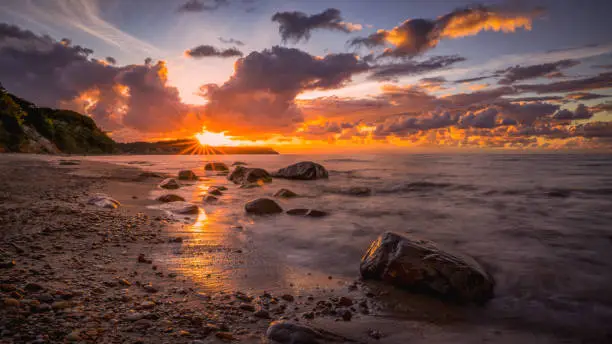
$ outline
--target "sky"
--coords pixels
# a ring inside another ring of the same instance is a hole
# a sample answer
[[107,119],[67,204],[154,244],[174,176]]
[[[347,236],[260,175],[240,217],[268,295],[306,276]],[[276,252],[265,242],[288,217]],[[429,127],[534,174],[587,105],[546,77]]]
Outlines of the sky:
[[148,141],[194,137],[198,132],[204,143],[224,145],[270,145],[283,152],[310,151],[457,149],[610,150],[612,146],[612,42],[611,1],[462,1],[330,0],[326,1],[226,0],[3,0],[0,4],[0,82],[10,92],[42,106],[67,108],[90,116],[117,141]]

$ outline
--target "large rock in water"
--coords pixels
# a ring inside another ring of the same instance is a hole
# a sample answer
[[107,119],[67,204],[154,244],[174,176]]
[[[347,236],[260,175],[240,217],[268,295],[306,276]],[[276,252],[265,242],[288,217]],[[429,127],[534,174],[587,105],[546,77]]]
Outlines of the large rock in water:
[[176,189],[180,188],[180,185],[175,179],[171,178],[165,178],[159,185],[159,187],[166,189]]
[[167,203],[161,206],[162,209],[169,211],[176,214],[187,215],[195,215],[199,213],[199,209],[197,205],[188,202],[179,201],[175,202]]
[[165,194],[160,196],[155,200],[157,200],[165,203],[181,201],[185,201],[186,200],[182,197],[178,195],[172,194]]
[[198,178],[196,174],[191,170],[180,170],[178,174],[178,179],[181,180],[197,180]]
[[286,321],[274,321],[269,326],[266,332],[266,336],[274,343],[287,344],[315,344],[334,343],[355,342],[355,341],[324,330],[312,328],[303,324],[298,324]]
[[433,243],[428,241],[411,239],[403,235],[391,232],[385,232],[373,242],[361,260],[360,269],[361,274],[364,279],[375,279],[382,280],[413,291],[435,294],[445,299],[461,302],[468,302],[483,303],[493,297],[494,282],[491,276],[471,257],[444,251]]
[[227,178],[236,184],[242,184],[261,183],[270,182],[271,178],[270,174],[266,170],[259,168],[249,168],[242,166],[236,166],[228,176]]
[[283,209],[274,201],[270,199],[264,198],[260,198],[249,202],[245,204],[245,211],[248,213],[260,215],[282,213]]
[[317,179],[328,178],[328,172],[322,165],[312,162],[308,161],[304,161],[288,166],[277,171],[273,176],[279,178],[293,179],[304,180],[313,180]]
[[229,169],[226,164],[225,164],[221,162],[210,162],[205,165],[205,170],[210,171],[228,171]]

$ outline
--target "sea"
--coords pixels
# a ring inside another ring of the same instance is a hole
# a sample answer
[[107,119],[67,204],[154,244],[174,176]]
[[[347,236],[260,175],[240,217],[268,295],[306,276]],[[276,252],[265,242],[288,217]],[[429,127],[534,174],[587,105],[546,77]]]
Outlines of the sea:
[[[478,313],[483,317],[554,331],[561,329],[609,335],[612,328],[612,154],[438,153],[426,154],[295,155],[137,156],[92,157],[88,159],[134,166],[155,172],[174,174],[183,169],[191,169],[203,179],[186,184],[176,192],[200,207],[200,214],[191,218],[181,218],[176,231],[188,235],[189,240],[167,252],[158,253],[159,257],[203,285],[216,290],[292,290],[296,293],[309,293],[315,290],[341,288],[341,284],[359,279],[359,260],[374,239],[384,231],[393,231],[434,242],[444,247],[470,255],[483,264],[496,281],[495,297]],[[315,161],[329,170],[329,179],[302,181],[276,179],[258,188],[242,189],[227,180],[226,176],[203,170],[208,161],[221,161],[230,166],[236,161],[273,171],[299,161]],[[293,199],[276,199],[283,209],[310,208],[328,212],[329,216],[322,218],[303,218],[283,214],[271,216],[250,216],[243,211],[246,201],[261,197],[271,197],[280,188],[288,188],[301,196]],[[215,204],[206,204],[201,201],[210,185],[222,185],[228,188]],[[372,190],[370,196],[356,195],[349,190],[355,187],[366,187]],[[167,191],[155,188],[148,197],[152,199]]]

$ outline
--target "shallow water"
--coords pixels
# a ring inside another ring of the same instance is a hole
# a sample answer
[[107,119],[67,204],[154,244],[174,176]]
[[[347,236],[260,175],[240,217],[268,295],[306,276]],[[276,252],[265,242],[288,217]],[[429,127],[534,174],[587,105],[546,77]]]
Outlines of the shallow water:
[[[209,178],[180,189],[175,192],[202,206],[202,213],[181,228],[191,239],[166,258],[195,279],[218,289],[272,290],[290,287],[306,291],[324,284],[329,274],[335,281],[358,279],[359,259],[371,241],[384,231],[397,231],[427,239],[471,255],[484,264],[496,279],[496,296],[484,311],[484,316],[497,319],[515,319],[520,323],[553,328],[568,327],[590,331],[603,331],[612,320],[612,155],[544,154],[434,154],[430,155],[391,155],[327,156],[323,155],[215,156],[214,160],[227,162],[242,161],[271,171],[294,162],[310,160],[323,164],[330,172],[329,180],[305,181],[275,180],[258,189],[239,189],[221,176],[203,172],[205,156],[128,156],[96,157],[92,159],[124,164],[130,163],[148,170],[175,174],[180,169],[193,169],[198,175]],[[273,195],[279,188],[288,188],[304,197],[278,201],[284,209],[306,207],[328,211],[332,215],[321,219],[298,218],[285,215],[266,217],[246,216],[243,207],[245,202],[254,198]],[[215,205],[205,205],[200,200],[208,185],[225,185],[230,188]],[[371,196],[351,196],[346,190],[356,186],[365,186],[374,190]],[[161,191],[156,189],[149,197],[155,198]]]

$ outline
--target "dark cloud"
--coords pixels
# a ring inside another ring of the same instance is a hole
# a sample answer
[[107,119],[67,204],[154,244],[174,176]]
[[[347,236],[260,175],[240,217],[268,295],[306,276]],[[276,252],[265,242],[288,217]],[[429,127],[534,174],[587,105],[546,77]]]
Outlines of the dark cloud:
[[371,48],[381,46],[387,46],[382,55],[395,57],[414,56],[435,47],[443,39],[451,39],[468,36],[475,35],[481,31],[499,31],[510,32],[522,27],[530,30],[532,19],[542,13],[540,9],[528,12],[511,11],[497,7],[475,6],[463,9],[459,9],[436,19],[409,19],[391,30],[380,30],[366,37],[357,38],[350,41],[350,45],[361,45]]
[[519,92],[534,92],[540,94],[551,93],[574,92],[585,91],[597,89],[612,88],[612,72],[605,72],[596,76],[579,79],[565,81],[561,81],[547,84],[537,84],[519,85],[515,86]]
[[155,64],[131,65],[120,67],[89,58],[92,50],[78,46],[73,46],[68,40],[56,41],[47,36],[39,36],[14,26],[0,24],[0,73],[4,85],[10,92],[43,106],[69,108],[91,115],[106,131],[125,127],[140,131],[166,132],[180,127],[182,121],[188,110],[179,97],[177,89],[167,85],[167,71],[163,60]]
[[416,131],[423,131],[433,129],[444,128],[453,125],[457,123],[457,117],[448,112],[433,112],[419,115],[413,114],[405,114],[388,117],[382,123],[377,125],[373,134],[378,137],[385,137],[391,135],[399,136],[413,133]]
[[572,111],[565,109],[558,110],[552,117],[555,120],[569,120],[590,119],[594,114],[583,104],[579,104],[576,109]]
[[496,75],[490,75],[488,76],[475,77],[471,78],[460,79],[453,81],[453,82],[457,84],[462,83],[469,83],[483,80],[488,79],[495,76]]
[[459,118],[458,125],[461,127],[488,128],[489,129],[496,127],[499,124],[507,124],[499,120],[502,123],[498,123],[498,118],[499,111],[496,108],[493,107],[473,112],[469,112]]
[[594,113],[605,112],[612,112],[612,102],[604,102],[606,103],[601,103],[591,107],[590,110],[590,111]]
[[117,62],[115,58],[109,56],[105,58],[105,61],[110,64],[115,65]]
[[509,85],[519,81],[542,77],[560,77],[564,76],[561,70],[573,67],[579,64],[579,62],[575,60],[566,60],[568,59],[555,62],[526,66],[515,66],[502,70],[496,72],[497,74],[502,75],[502,79],[499,80],[499,84]]
[[219,57],[226,58],[235,57],[239,57],[244,56],[242,52],[235,48],[222,49],[218,49],[210,45],[201,45],[185,51],[185,55],[189,57],[195,58],[212,57]]
[[239,40],[232,38],[228,38],[218,37],[218,39],[221,43],[228,44],[234,44],[240,46],[244,46],[245,44],[245,43]]
[[578,92],[574,93],[567,94],[565,98],[571,100],[591,100],[603,98],[608,98],[612,96],[608,95],[605,95],[586,92]]
[[558,102],[564,100],[565,98],[561,96],[540,96],[538,97],[522,97],[506,98],[508,101],[513,102]]
[[[303,114],[296,104],[295,97],[304,91],[340,88],[350,81],[353,75],[366,71],[370,67],[352,54],[331,54],[321,58],[313,56],[300,50],[276,46],[259,52],[253,52],[235,62],[235,73],[222,85],[204,85],[202,91],[208,102],[206,113],[211,122],[211,129],[229,130],[238,135],[246,134],[280,132],[290,130],[303,121]],[[223,127],[216,128],[215,120],[223,120]]]
[[537,102],[532,103],[517,104],[511,103],[497,103],[496,106],[499,110],[502,117],[512,119],[521,124],[529,125],[533,124],[536,120],[550,116],[557,110],[558,110],[560,106],[547,103]]
[[612,138],[612,122],[603,122],[599,121],[597,122],[592,122],[586,123],[576,126],[575,130],[575,134],[589,138],[598,137]]
[[593,68],[604,69],[612,69],[612,64],[606,64],[604,65],[596,65],[592,66]]
[[453,64],[464,61],[466,59],[455,54],[450,56],[435,56],[423,61],[416,61],[412,60],[396,63],[378,65],[373,67],[372,72],[369,76],[369,79],[382,81],[387,80],[395,80],[402,76],[421,74],[446,68]]
[[271,20],[279,23],[279,32],[282,38],[283,42],[291,41],[296,43],[302,40],[306,41],[310,38],[312,30],[318,29],[335,30],[347,33],[361,29],[361,25],[344,22],[338,9],[330,8],[320,13],[311,15],[300,12],[278,12],[273,15]]
[[210,0],[206,1],[202,0],[189,0],[180,6],[177,10],[179,12],[195,12],[214,11],[220,8],[229,4],[229,0]]

